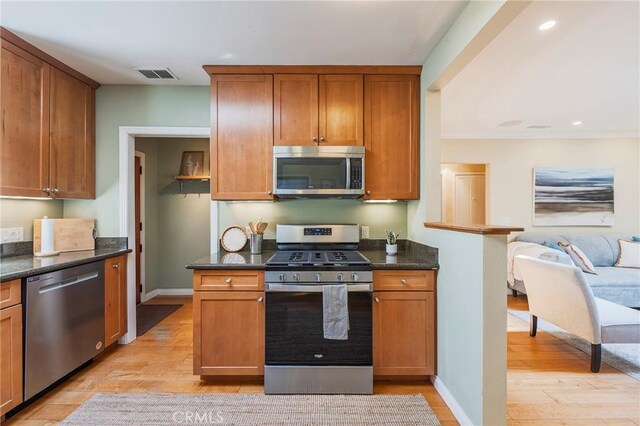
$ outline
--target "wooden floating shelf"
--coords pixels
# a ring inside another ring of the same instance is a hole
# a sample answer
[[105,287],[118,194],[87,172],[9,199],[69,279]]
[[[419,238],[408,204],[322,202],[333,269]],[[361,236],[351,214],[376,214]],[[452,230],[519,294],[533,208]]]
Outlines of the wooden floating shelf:
[[186,181],[197,181],[206,182],[210,181],[210,176],[189,176],[177,175],[179,176],[174,176],[174,180],[178,181],[180,185],[180,190],[182,193],[184,188],[183,188],[185,180]]

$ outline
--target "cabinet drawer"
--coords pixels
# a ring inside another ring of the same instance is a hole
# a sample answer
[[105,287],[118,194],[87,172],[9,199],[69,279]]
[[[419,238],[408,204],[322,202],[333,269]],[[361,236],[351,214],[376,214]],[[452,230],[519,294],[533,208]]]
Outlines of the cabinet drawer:
[[374,291],[383,291],[387,290],[396,291],[410,290],[417,291],[434,290],[435,286],[435,272],[431,270],[376,270],[373,274],[373,279]]
[[209,290],[218,291],[241,290],[249,291],[264,290],[264,271],[258,270],[196,270],[194,273],[194,290],[204,291]]
[[17,304],[21,303],[21,279],[16,279],[14,280],[8,281],[0,284],[0,309],[6,308]]

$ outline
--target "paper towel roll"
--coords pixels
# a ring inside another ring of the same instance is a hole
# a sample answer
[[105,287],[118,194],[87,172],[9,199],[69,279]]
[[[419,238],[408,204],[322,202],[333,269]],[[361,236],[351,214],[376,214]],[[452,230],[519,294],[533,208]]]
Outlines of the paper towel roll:
[[52,253],[55,251],[54,246],[54,221],[45,216],[41,222],[41,253],[46,254]]

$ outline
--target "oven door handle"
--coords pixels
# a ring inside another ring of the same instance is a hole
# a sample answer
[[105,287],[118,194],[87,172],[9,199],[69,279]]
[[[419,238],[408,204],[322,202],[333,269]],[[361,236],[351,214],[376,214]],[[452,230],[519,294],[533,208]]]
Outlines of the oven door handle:
[[[266,283],[266,292],[294,292],[313,293],[317,293],[322,292],[323,286],[321,285],[296,285],[276,284]],[[372,292],[372,284],[353,284],[347,286],[348,292]]]

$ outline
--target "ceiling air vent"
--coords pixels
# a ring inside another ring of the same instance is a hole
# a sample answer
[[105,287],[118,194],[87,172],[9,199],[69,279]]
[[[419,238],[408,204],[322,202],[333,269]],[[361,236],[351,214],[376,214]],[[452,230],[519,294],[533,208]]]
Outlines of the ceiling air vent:
[[168,68],[152,67],[147,67],[143,68],[138,68],[137,71],[147,78],[150,79],[173,80],[178,79],[176,75]]

